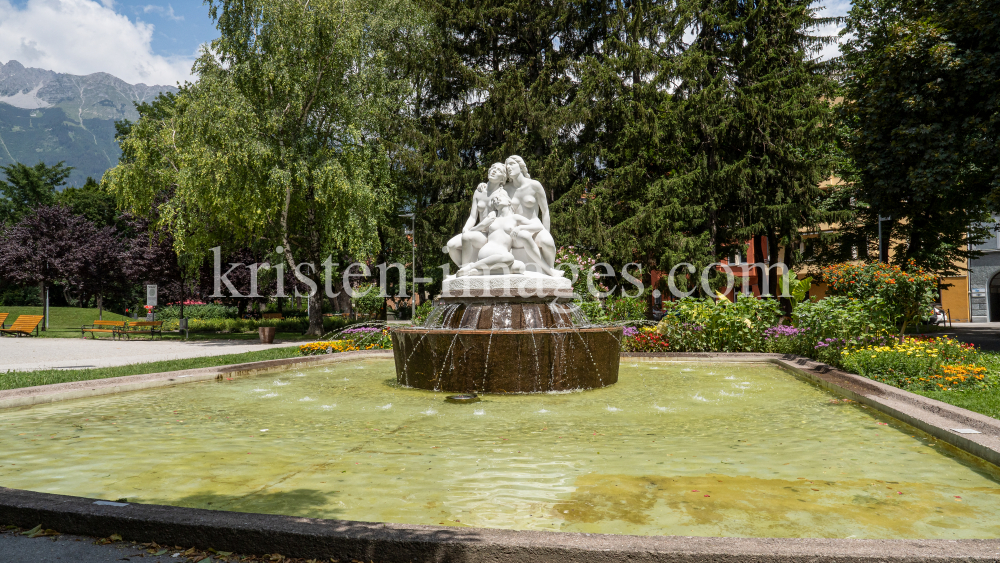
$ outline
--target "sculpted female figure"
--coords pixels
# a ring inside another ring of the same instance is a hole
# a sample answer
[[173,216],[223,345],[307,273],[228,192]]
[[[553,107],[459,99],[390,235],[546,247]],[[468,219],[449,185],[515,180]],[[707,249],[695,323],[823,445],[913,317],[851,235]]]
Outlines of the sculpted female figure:
[[524,159],[514,154],[505,161],[509,187],[513,187],[512,206],[515,212],[529,221],[530,229],[521,228],[516,235],[513,246],[517,248],[523,248],[531,263],[535,264],[541,273],[556,277],[562,277],[565,272],[554,268],[556,250],[554,240],[549,232],[550,222],[546,193],[542,185],[538,181],[530,179]]
[[512,253],[512,244],[520,232],[531,234],[535,228],[531,221],[513,212],[510,198],[505,190],[497,190],[490,203],[494,209],[485,220],[472,228],[488,231],[487,242],[480,249],[477,256],[478,260],[463,267],[458,271],[457,276],[478,275],[489,275],[493,268],[502,268],[506,273],[519,274],[524,272],[524,263],[515,259]]
[[487,243],[487,236],[481,230],[473,228],[479,223],[486,218],[491,210],[489,202],[496,190],[503,186],[507,179],[506,166],[500,163],[493,163],[488,172],[488,183],[480,183],[473,195],[470,213],[461,233],[456,235],[449,240],[446,247],[448,253],[452,260],[460,267],[464,266],[477,259],[478,251]]

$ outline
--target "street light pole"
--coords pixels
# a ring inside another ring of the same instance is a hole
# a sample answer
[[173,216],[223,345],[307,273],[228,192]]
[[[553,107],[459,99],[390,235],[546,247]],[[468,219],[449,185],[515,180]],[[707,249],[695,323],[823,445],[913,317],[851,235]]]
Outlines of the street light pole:
[[411,324],[414,320],[416,315],[416,279],[415,272],[416,268],[415,255],[416,246],[415,229],[415,213],[409,213],[400,215],[401,218],[410,218],[412,221],[411,225],[412,249],[411,262],[412,266],[411,279]]

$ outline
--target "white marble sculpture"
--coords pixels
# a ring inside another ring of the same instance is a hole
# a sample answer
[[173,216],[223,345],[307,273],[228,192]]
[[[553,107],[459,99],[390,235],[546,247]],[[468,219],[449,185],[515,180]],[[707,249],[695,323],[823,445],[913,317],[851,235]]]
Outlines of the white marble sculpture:
[[547,297],[572,295],[571,284],[562,271],[554,267],[555,245],[549,229],[550,223],[545,190],[537,180],[531,179],[523,158],[511,155],[504,164],[496,163],[489,168],[487,182],[479,185],[473,195],[470,213],[461,233],[450,239],[444,250],[460,268],[457,273],[444,279],[443,296],[486,296],[513,295]]

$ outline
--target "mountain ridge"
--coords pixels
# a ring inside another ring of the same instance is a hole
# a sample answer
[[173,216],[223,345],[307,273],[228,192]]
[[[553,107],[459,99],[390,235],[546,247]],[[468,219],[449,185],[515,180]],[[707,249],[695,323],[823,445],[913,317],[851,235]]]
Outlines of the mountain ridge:
[[177,86],[130,84],[110,74],[101,72],[87,75],[72,75],[44,69],[25,67],[15,59],[0,64],[0,166],[17,162],[32,165],[41,160],[51,165],[63,160],[74,169],[68,180],[69,185],[82,185],[88,175],[99,180],[105,171],[116,164],[120,151],[114,139],[114,121],[124,119],[134,120],[139,118],[133,103],[149,102],[162,92],[179,92]]

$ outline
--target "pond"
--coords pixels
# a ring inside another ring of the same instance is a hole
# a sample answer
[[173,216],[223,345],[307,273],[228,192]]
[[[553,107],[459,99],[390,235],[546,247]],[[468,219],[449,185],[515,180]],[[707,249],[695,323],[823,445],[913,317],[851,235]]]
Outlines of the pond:
[[215,382],[198,383],[0,411],[0,486],[36,491],[144,503],[364,521],[642,535],[869,538],[1000,538],[1000,473],[996,467],[958,451],[872,409],[839,398],[769,364],[634,362],[624,359],[617,385],[595,390],[535,395],[484,396],[481,403],[446,404],[445,394],[397,387],[393,360],[366,360]]

